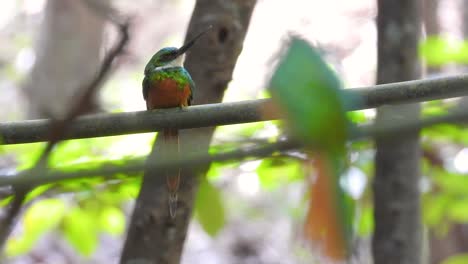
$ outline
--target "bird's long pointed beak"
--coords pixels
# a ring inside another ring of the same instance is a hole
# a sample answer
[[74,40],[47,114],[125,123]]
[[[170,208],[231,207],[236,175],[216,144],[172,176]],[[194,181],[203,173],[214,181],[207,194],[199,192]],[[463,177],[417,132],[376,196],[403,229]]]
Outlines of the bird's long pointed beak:
[[197,40],[203,35],[210,30],[211,30],[212,26],[209,26],[208,28],[197,35],[196,36],[181,47],[178,49],[177,56],[179,56],[183,54],[194,45]]

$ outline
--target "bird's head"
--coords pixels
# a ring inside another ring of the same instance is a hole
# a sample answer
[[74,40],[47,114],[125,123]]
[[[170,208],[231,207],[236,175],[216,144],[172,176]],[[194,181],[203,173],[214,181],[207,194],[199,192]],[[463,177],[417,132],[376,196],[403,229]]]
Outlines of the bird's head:
[[156,53],[152,57],[145,67],[145,75],[149,74],[149,73],[156,68],[166,66],[182,66],[184,60],[184,56],[185,52],[191,48],[200,37],[208,31],[211,27],[208,28],[208,29],[200,33],[191,40],[181,47],[179,48],[171,47],[167,47],[163,48]]

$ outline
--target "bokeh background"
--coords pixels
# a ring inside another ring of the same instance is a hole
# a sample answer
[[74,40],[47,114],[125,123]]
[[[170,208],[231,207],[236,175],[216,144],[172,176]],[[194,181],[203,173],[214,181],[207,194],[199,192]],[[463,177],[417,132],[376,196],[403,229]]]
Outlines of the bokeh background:
[[[307,206],[306,201],[307,186],[304,182],[303,157],[298,153],[286,157],[227,164],[213,164],[208,174],[209,181],[215,188],[209,199],[197,201],[196,212],[188,233],[182,263],[320,263],[320,258],[304,246],[302,229]],[[94,74],[105,51],[109,49],[116,37],[115,29],[89,12],[78,0],[18,0],[0,2],[0,121],[15,121],[33,118],[60,117],[73,99],[73,88]],[[326,60],[339,75],[346,87],[360,87],[374,85],[376,70],[376,2],[369,0],[289,0],[258,0],[243,48],[223,101],[236,101],[268,97],[266,86],[283,43],[292,34],[299,35],[319,47]],[[7,246],[9,263],[116,263],[119,257],[128,220],[138,191],[139,178],[110,183],[80,183],[51,190],[36,190],[42,195],[29,203]],[[430,263],[439,263],[451,256],[468,250],[467,228],[465,224],[468,220],[468,177],[468,132],[457,126],[441,126],[424,132],[424,172],[421,188],[424,193],[425,253],[431,253]],[[144,65],[157,50],[165,46],[178,46],[182,44],[194,4],[193,0],[148,0],[130,1],[116,0],[111,3],[121,13],[132,17],[130,42],[123,56],[119,58],[115,70],[105,83],[96,99],[94,112],[116,112],[146,110],[141,91]],[[370,263],[369,241],[372,230],[372,208],[369,181],[372,177],[374,151],[370,142],[359,142],[350,146],[350,167],[340,182],[355,202],[354,229],[356,235],[353,252],[356,263]],[[65,141],[53,153],[51,162],[55,167],[78,166],[85,163],[142,157],[150,152],[154,133],[103,138]],[[437,44],[449,50],[459,48],[467,32],[466,0],[426,1],[426,34],[442,36]],[[212,149],[225,149],[237,144],[273,139],[280,135],[280,127],[276,121],[218,127]],[[44,144],[36,143],[0,147],[0,170],[5,173],[13,173],[32,165]],[[443,61],[427,66],[427,77],[459,73],[463,71],[462,63]],[[448,106],[463,105],[463,101],[446,100],[426,104],[423,113],[428,115],[444,112]],[[355,114],[356,122],[372,122],[375,110],[366,110]]]

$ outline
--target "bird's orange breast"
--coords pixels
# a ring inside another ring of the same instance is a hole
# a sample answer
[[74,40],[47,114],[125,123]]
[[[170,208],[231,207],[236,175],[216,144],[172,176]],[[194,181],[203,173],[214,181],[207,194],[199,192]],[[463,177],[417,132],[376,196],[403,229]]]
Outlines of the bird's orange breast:
[[189,105],[189,100],[191,93],[190,85],[188,84],[181,88],[178,86],[177,82],[171,79],[164,79],[156,82],[151,85],[148,90],[147,101],[147,109],[169,108],[178,107],[184,107]]

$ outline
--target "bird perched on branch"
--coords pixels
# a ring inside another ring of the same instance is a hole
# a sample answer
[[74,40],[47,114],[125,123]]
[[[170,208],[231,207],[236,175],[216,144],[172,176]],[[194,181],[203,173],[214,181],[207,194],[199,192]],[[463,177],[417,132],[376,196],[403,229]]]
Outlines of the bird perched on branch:
[[[143,95],[148,110],[165,108],[186,107],[191,104],[193,90],[195,87],[194,83],[189,73],[183,66],[185,52],[194,45],[194,44],[202,35],[208,31],[209,28],[199,34],[180,48],[171,47],[167,47],[160,50],[153,56],[147,64],[144,71],[145,76],[142,84],[143,88]],[[171,169],[164,172],[168,191],[169,212],[171,217],[175,218],[177,207],[177,193],[180,182],[180,169]],[[161,151],[166,155],[173,158],[177,157],[180,152],[179,143],[178,129],[164,129],[161,133],[163,143]]]

